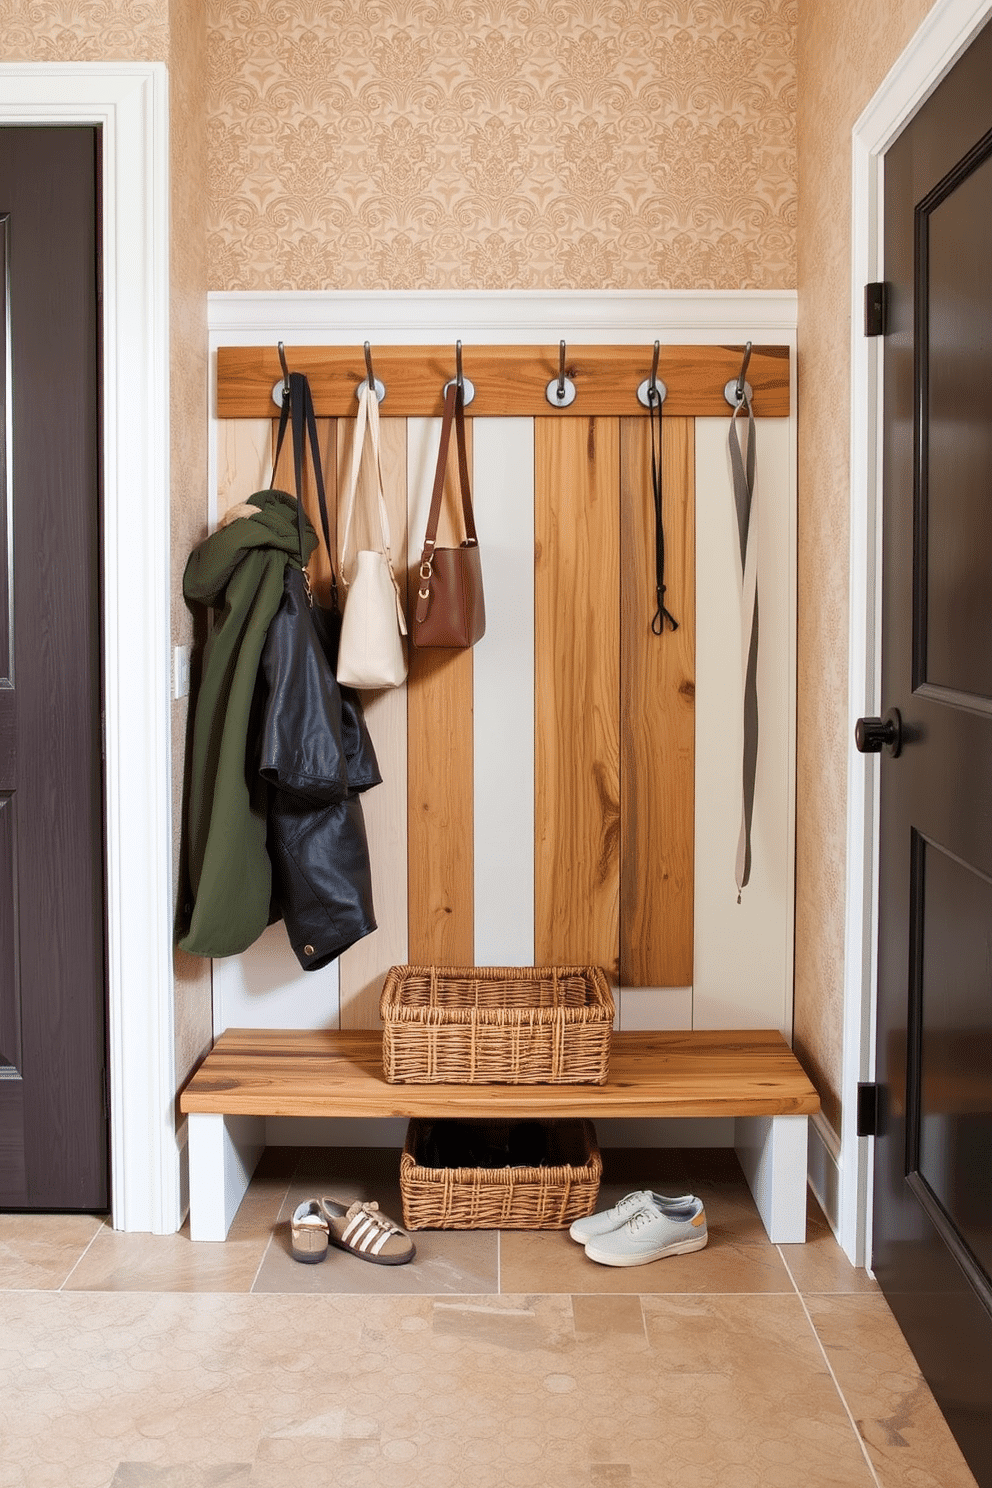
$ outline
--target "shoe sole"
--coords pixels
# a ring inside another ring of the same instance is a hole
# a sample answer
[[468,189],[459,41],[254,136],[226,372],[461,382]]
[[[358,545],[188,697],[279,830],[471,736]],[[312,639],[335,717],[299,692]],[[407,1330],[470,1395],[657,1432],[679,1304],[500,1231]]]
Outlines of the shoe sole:
[[328,1255],[328,1249],[326,1245],[320,1250],[301,1249],[291,1242],[291,1253],[294,1260],[303,1264],[316,1264],[325,1261]]
[[585,1253],[588,1258],[600,1264],[618,1267],[629,1267],[649,1263],[668,1256],[686,1254],[700,1250],[708,1244],[708,1235],[701,1238],[683,1241],[659,1248],[651,1252],[625,1256],[598,1251],[593,1243],[585,1246]]

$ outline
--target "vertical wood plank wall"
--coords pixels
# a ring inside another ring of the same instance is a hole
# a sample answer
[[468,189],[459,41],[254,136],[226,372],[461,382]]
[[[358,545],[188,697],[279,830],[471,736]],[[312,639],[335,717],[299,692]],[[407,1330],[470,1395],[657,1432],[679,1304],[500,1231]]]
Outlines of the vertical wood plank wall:
[[[663,450],[667,597],[680,629],[655,636],[654,520],[649,423],[644,418],[559,416],[494,422],[532,440],[533,490],[533,593],[532,655],[517,648],[498,662],[503,674],[514,667],[513,692],[532,689],[533,715],[502,720],[517,752],[531,745],[516,729],[532,730],[533,792],[513,801],[513,776],[498,781],[507,806],[485,804],[491,821],[507,814],[518,837],[515,856],[532,851],[533,941],[499,929],[500,905],[486,906],[488,944],[505,943],[517,952],[496,958],[516,963],[525,947],[537,963],[600,964],[617,986],[682,987],[692,982],[694,779],[694,419],[666,417]],[[410,644],[407,684],[362,696],[384,783],[364,797],[378,930],[340,957],[338,999],[341,1026],[375,1026],[383,975],[395,963],[472,964],[476,959],[475,864],[488,850],[477,834],[475,805],[487,782],[475,779],[475,652],[420,651]],[[393,561],[412,608],[440,429],[439,419],[381,417],[382,455]],[[271,458],[275,425],[256,421],[223,421],[219,512],[269,481],[258,472]],[[344,518],[338,508],[351,455],[354,420],[318,418],[333,541],[339,548]],[[482,541],[489,629],[499,629],[504,558],[499,545]],[[452,458],[439,541],[458,541],[456,471]],[[319,597],[327,600],[327,564],[320,553],[311,572]],[[284,449],[275,478],[283,489],[293,489],[292,461]],[[486,526],[477,491],[489,489],[484,469],[473,477],[480,534]],[[316,528],[320,518],[309,472],[304,505]],[[353,549],[375,544],[375,533],[359,520]],[[474,421],[469,421],[469,460],[472,467]]]
[[619,420],[568,417],[535,421],[535,954],[539,964],[600,964],[616,982],[619,959],[619,703],[620,693]]

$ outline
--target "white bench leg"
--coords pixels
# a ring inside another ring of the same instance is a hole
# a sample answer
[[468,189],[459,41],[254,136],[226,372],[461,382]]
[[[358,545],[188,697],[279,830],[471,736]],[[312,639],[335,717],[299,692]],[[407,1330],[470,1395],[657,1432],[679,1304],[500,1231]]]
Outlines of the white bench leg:
[[228,1116],[210,1113],[191,1113],[187,1116],[190,1208],[190,1236],[193,1241],[224,1241],[265,1146],[265,1119],[252,1116]]
[[735,1122],[735,1149],[770,1240],[778,1244],[800,1243],[806,1240],[807,1138],[808,1117],[804,1115],[737,1118]]

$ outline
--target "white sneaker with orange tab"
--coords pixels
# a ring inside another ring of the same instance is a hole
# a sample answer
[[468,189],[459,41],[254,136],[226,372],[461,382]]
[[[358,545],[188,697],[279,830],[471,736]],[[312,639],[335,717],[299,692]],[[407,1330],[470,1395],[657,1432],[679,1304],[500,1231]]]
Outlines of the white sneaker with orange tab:
[[669,1207],[663,1212],[653,1205],[646,1204],[635,1211],[622,1225],[589,1241],[584,1248],[586,1256],[597,1263],[619,1267],[642,1265],[668,1256],[685,1254],[705,1248],[708,1240],[707,1220],[702,1199],[688,1195],[681,1207]]

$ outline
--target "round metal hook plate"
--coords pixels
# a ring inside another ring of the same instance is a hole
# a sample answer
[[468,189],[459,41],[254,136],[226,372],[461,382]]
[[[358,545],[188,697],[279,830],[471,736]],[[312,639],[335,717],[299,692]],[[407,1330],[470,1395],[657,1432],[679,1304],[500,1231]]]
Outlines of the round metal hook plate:
[[651,408],[658,399],[663,403],[667,396],[667,385],[660,379],[655,378],[654,389],[655,396],[651,397],[651,381],[648,377],[637,388],[637,399],[644,407]]
[[[467,406],[472,402],[475,396],[475,387],[471,380],[467,377],[463,377],[462,381],[464,396],[464,405]],[[443,396],[447,394],[448,388],[457,384],[457,379],[451,379],[444,384],[442,391]]]
[[[739,401],[737,394],[737,379],[732,379],[725,384],[724,395],[727,402],[732,408],[737,408]],[[746,381],[744,385],[748,399],[753,398],[753,390],[750,383]]]
[[281,377],[274,385],[272,391],[272,400],[278,408],[282,408],[283,401],[284,385],[283,379]]
[[[381,404],[386,396],[386,389],[382,381],[377,376],[374,380],[374,389],[377,402]],[[355,395],[357,401],[360,396],[362,388],[368,386],[368,380],[364,377],[356,386]]]
[[554,407],[563,408],[574,402],[577,394],[574,382],[570,378],[564,377],[563,387],[555,376],[547,385],[546,392],[547,401]]

